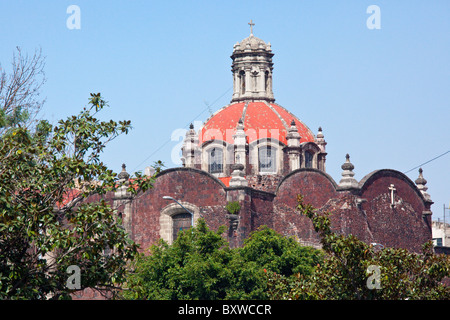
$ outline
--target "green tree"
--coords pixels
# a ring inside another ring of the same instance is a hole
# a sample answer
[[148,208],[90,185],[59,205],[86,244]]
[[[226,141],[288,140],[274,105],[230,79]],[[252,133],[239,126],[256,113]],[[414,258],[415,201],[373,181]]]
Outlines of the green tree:
[[245,261],[254,261],[260,266],[268,272],[275,272],[286,277],[299,273],[306,276],[311,275],[315,266],[322,261],[323,256],[321,251],[310,247],[300,245],[293,237],[285,237],[266,226],[262,226],[258,230],[254,232],[244,241],[244,245],[242,249],[238,249]]
[[224,230],[222,226],[216,233],[210,230],[202,218],[196,227],[183,231],[171,246],[161,240],[158,244],[151,247],[148,255],[142,255],[134,262],[134,272],[127,278],[127,287],[122,296],[127,299],[206,299],[210,300],[229,299],[268,299],[265,271],[273,269],[282,272],[286,272],[286,277],[295,272],[311,272],[310,268],[317,262],[316,252],[309,249],[302,248],[292,239],[287,239],[265,227],[255,231],[242,248],[230,249],[222,234]]
[[247,264],[237,256],[235,251],[229,248],[228,243],[222,238],[223,228],[215,232],[209,229],[203,219],[199,219],[196,227],[180,232],[172,245],[168,245],[165,241],[161,240],[158,244],[150,247],[148,255],[142,255],[133,263],[134,271],[127,279],[127,287],[122,296],[127,299],[206,299],[210,300],[221,299],[260,298],[262,294],[262,287],[264,283],[264,278],[263,270],[257,268],[256,264]]
[[310,218],[316,231],[320,236],[323,249],[326,254],[325,260],[314,271],[312,277],[306,278],[300,275],[292,282],[277,274],[268,274],[269,291],[272,298],[281,299],[422,299],[450,299],[450,288],[442,284],[442,278],[450,276],[450,257],[443,255],[435,255],[433,251],[432,242],[425,244],[421,254],[411,253],[404,249],[392,248],[383,248],[382,250],[361,241],[352,235],[345,236],[332,231],[329,213],[320,214],[310,205],[303,203],[303,197],[298,195],[298,210]]
[[[73,264],[81,269],[81,289],[92,288],[103,291],[119,287],[124,279],[127,263],[137,252],[136,244],[129,240],[113,208],[105,201],[92,201],[88,198],[95,194],[102,196],[118,187],[116,175],[101,162],[100,155],[108,143],[119,135],[127,133],[131,127],[129,121],[101,121],[94,116],[108,105],[99,94],[91,94],[89,105],[78,114],[60,121],[54,126],[43,120],[33,130],[20,126],[9,127],[0,138],[0,299],[57,299],[70,298],[71,288],[67,286],[68,277],[67,268]],[[139,188],[144,190],[151,186],[151,179],[140,177],[134,181],[137,188],[129,188],[132,192]]]

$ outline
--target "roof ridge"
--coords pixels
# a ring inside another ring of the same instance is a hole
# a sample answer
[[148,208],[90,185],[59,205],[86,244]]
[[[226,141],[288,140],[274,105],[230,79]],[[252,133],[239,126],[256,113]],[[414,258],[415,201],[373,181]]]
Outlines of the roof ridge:
[[[270,103],[274,105],[275,105],[283,110],[295,119],[296,123],[296,127],[299,122],[299,124],[300,124],[304,127],[311,133],[312,137],[314,140],[315,141],[317,140],[316,136],[306,123],[303,121],[293,113],[292,112],[281,105],[275,102]],[[296,122],[298,121],[298,123]]]
[[246,101],[244,106],[241,119],[242,119],[243,123],[245,122],[245,118],[247,109],[249,102],[250,101]]
[[283,125],[287,131],[289,130],[289,126],[288,125],[281,115],[279,114],[277,110],[275,110],[275,108],[266,101],[262,101],[278,116],[278,117],[281,121]]

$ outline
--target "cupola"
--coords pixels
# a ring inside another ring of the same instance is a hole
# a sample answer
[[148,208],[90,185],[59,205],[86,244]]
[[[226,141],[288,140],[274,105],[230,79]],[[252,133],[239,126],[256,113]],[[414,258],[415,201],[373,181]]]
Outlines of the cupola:
[[252,20],[249,24],[251,27],[251,32],[250,36],[235,44],[231,57],[233,61],[232,63],[233,83],[233,94],[231,102],[263,100],[270,102],[275,101],[272,89],[272,78],[273,64],[272,59],[273,55],[270,43],[267,44],[262,40],[253,35],[253,24]]

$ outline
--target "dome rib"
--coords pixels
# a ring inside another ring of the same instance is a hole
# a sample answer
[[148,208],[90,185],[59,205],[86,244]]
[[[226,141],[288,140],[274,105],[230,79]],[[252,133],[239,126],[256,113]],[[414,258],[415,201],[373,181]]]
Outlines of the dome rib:
[[291,113],[279,105],[262,101],[249,101],[231,104],[221,109],[208,119],[200,130],[199,144],[215,139],[225,141],[230,144],[234,143],[233,134],[234,136],[239,119],[243,119],[244,129],[248,137],[248,143],[264,138],[274,138],[287,145],[287,137],[289,126],[293,119],[301,137],[301,142],[315,142],[315,136],[306,125]]

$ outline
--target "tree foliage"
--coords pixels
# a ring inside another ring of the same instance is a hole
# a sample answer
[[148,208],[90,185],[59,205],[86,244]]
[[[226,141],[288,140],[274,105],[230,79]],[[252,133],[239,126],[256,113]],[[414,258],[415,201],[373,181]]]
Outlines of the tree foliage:
[[[101,121],[94,116],[108,105],[99,94],[91,94],[89,105],[78,114],[59,121],[55,127],[46,121],[41,121],[34,130],[19,126],[9,127],[0,138],[0,299],[54,299],[69,298],[72,291],[67,285],[67,268],[73,264],[81,268],[81,288],[111,289],[120,285],[124,278],[127,262],[137,251],[136,245],[129,240],[113,208],[105,201],[87,201],[92,194],[102,195],[117,188],[117,175],[100,161],[100,154],[108,143],[120,134],[127,133],[131,127],[129,121]],[[135,181],[138,187],[149,188],[148,178]]]
[[320,256],[317,251],[304,248],[293,240],[285,238],[271,230],[265,227],[255,231],[245,243],[243,248],[235,248],[231,249],[223,238],[223,226],[216,232],[209,229],[203,219],[199,219],[197,226],[181,232],[171,246],[161,240],[158,244],[151,247],[148,255],[142,255],[134,262],[134,272],[127,278],[127,287],[122,296],[127,299],[206,299],[210,300],[227,299],[267,299],[267,285],[265,273],[274,270],[284,273],[288,277],[295,272],[309,272]]
[[317,213],[312,206],[304,203],[301,195],[298,195],[298,211],[310,218],[316,231],[320,234],[322,247],[326,254],[324,262],[318,265],[311,277],[307,278],[300,275],[288,279],[278,274],[268,274],[270,296],[274,299],[404,299],[450,299],[450,288],[442,284],[443,279],[450,276],[450,257],[443,255],[435,255],[431,242],[424,244],[422,254],[412,253],[404,249],[394,248],[386,248],[380,249],[376,246],[366,244],[352,235],[341,235],[332,231],[329,213],[323,214]]
[[299,273],[305,276],[311,275],[315,266],[322,261],[323,257],[322,252],[311,247],[302,246],[292,237],[285,237],[266,226],[262,226],[257,231],[252,233],[244,242],[242,249],[238,249],[245,261],[253,261],[264,269],[289,277],[295,274]]

